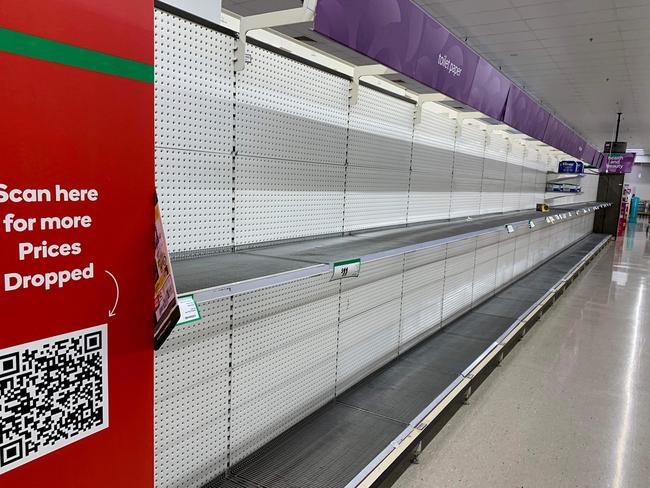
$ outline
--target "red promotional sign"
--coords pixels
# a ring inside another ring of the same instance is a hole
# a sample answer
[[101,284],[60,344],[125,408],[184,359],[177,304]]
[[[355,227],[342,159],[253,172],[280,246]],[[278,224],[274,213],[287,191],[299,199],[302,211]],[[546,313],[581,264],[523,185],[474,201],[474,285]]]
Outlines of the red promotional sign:
[[0,87],[2,163],[0,174],[0,384],[0,485],[6,488],[35,486],[64,487],[153,486],[153,359],[152,355],[153,273],[153,5],[149,2],[74,0],[59,1],[9,0],[0,4]]

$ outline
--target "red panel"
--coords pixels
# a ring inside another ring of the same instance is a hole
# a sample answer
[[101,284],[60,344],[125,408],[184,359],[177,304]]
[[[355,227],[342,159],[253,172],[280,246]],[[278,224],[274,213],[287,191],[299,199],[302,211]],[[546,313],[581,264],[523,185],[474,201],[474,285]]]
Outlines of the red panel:
[[[153,359],[152,355],[153,273],[153,85],[0,52],[0,72],[2,76],[0,131],[2,138],[2,168],[0,182],[11,188],[52,188],[57,184],[70,188],[96,188],[99,192],[98,202],[25,204],[0,203],[0,221],[9,212],[21,217],[92,215],[92,228],[16,234],[0,232],[0,280],[5,272],[31,273],[95,265],[95,279],[68,283],[64,288],[47,291],[41,288],[5,292],[0,281],[0,307],[2,314],[0,348],[7,347],[104,323],[108,323],[109,409],[109,428],[0,475],[2,488],[45,486],[52,488],[89,487],[148,487],[153,485]],[[151,59],[152,4],[144,1],[13,1],[1,3],[0,21],[4,26],[146,61]],[[81,255],[34,260],[18,261],[17,250],[18,242],[82,242]],[[120,283],[120,300],[114,317],[107,316],[116,299],[115,285],[105,270],[114,274]]]
[[153,65],[153,2],[137,0],[3,0],[0,3],[0,27],[6,28],[130,59]]

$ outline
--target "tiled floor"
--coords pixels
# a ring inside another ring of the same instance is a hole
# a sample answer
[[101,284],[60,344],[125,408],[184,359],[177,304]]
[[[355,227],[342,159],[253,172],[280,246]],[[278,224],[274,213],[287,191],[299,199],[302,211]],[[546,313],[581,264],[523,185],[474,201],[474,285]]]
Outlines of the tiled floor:
[[583,487],[650,488],[650,239],[646,239],[645,228],[639,225],[600,255],[505,360],[502,366],[489,377],[471,399],[469,405],[461,409],[420,456],[420,464],[410,466],[395,486],[399,488],[486,487],[515,487],[536,488]]

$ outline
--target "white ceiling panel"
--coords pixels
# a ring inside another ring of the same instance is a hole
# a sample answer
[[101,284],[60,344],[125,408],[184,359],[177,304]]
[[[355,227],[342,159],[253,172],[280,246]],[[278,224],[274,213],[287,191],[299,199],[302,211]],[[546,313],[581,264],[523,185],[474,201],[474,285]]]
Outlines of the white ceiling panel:
[[526,24],[534,30],[548,29],[562,27],[570,29],[579,25],[589,25],[597,23],[609,22],[613,22],[617,20],[615,9],[600,10],[592,11],[580,14],[570,14],[562,15],[558,9],[552,9],[552,16],[525,19]]
[[542,17],[556,16],[561,11],[564,15],[571,14],[581,14],[594,11],[610,9],[614,7],[613,0],[575,0],[570,2],[560,1],[545,3],[540,3],[517,8],[517,12],[525,19],[530,19]]

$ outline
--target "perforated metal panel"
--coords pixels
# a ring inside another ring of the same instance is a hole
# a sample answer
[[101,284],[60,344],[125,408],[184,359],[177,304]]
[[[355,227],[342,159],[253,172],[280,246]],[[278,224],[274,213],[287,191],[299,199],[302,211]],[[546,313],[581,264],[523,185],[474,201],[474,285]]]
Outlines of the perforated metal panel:
[[232,210],[232,158],[228,155],[196,151],[189,151],[157,148],[156,153],[156,182],[169,250],[173,253],[183,252],[188,253],[201,250],[230,246],[232,242],[231,214]]
[[231,435],[231,462],[235,463],[315,410],[334,397],[336,358],[336,342],[338,319],[338,283],[327,281],[329,277],[315,277],[266,289],[259,290],[235,296],[233,302]]
[[170,252],[188,254],[231,245],[232,161],[230,155],[233,144],[233,103],[234,81],[231,59],[234,44],[231,37],[164,12],[155,10],[155,112],[156,178],[158,193]]
[[235,244],[239,245],[322,234],[343,232],[343,213],[345,173],[345,166],[259,158],[237,157],[235,165]]
[[486,178],[482,180],[480,200],[480,214],[484,214],[499,213],[503,211],[504,199],[505,181]]
[[517,210],[519,208],[522,190],[523,168],[523,160],[525,152],[524,146],[515,140],[510,145],[510,151],[508,157],[508,163],[506,167],[506,172],[503,208],[504,212]]
[[476,238],[470,238],[448,244],[445,271],[443,311],[442,317],[443,321],[469,308],[472,303],[472,293],[475,258]]
[[535,208],[536,202],[535,203],[536,181],[537,170],[526,166],[522,170],[522,184],[520,198],[519,209],[528,209]]
[[236,112],[236,147],[238,155],[294,161],[316,162],[343,165],[345,161],[348,109],[349,81],[253,45],[248,45],[247,50],[250,60],[245,69],[237,73]]
[[499,243],[498,252],[496,276],[495,287],[498,288],[513,280],[514,270],[514,258],[516,243],[516,238],[512,237],[505,233],[504,233]]
[[517,237],[514,258],[514,278],[524,273],[528,268],[529,235],[528,233]]
[[448,175],[450,180],[453,167],[453,154],[455,146],[456,128],[456,120],[450,118],[445,114],[436,113],[424,105],[422,112],[421,122],[415,126],[413,137],[413,171],[424,172],[434,172],[441,175]]
[[340,323],[339,340],[339,349],[337,375],[337,394],[341,393],[361,379],[397,356],[399,342],[400,322],[400,297],[352,317]]
[[348,163],[345,217],[345,231],[401,224],[406,223],[410,174],[414,105],[361,85],[358,103],[350,108],[350,126],[348,146]]
[[349,166],[347,170],[347,179],[345,209],[345,232],[369,228],[402,224],[406,223],[408,199],[409,171],[396,171],[381,169],[375,169],[362,166]]
[[480,211],[481,194],[483,171],[483,161],[486,139],[486,135],[484,131],[473,126],[464,124],[456,139],[452,184],[452,190],[450,216],[453,218],[471,215],[478,215]]
[[410,188],[408,222],[417,222],[449,218],[449,210],[451,202],[451,187],[456,129],[456,121],[443,114],[438,114],[428,110],[426,104],[423,109],[421,123],[415,126],[413,147],[411,184]]
[[[545,201],[544,196],[546,189],[546,184],[547,176],[546,171],[542,169],[536,172],[535,181],[535,203],[542,203]],[[543,167],[544,165],[542,162],[541,166]]]
[[[415,253],[408,254],[406,258],[403,289],[401,320],[400,345],[408,344],[411,340],[424,333],[438,328],[442,319],[442,305],[444,281],[446,246],[438,246],[440,247]],[[419,261],[427,264],[416,265]]]
[[229,388],[229,365],[231,312],[230,299],[222,299],[199,305],[204,320],[176,327],[163,346],[154,356],[154,440],[155,486],[159,488],[199,487],[223,472],[227,467]]
[[206,151],[230,154],[233,146],[233,108],[234,76],[232,65],[234,38],[162,11],[155,10],[155,142],[157,147]]
[[539,230],[535,229],[530,233],[529,240],[529,245],[528,260],[527,269],[531,269],[543,260],[543,248],[546,244],[543,240],[544,237],[543,230]]
[[505,178],[509,144],[506,139],[496,134],[491,134],[487,139],[485,153],[483,177],[481,190],[480,213],[485,214],[503,212],[503,207],[505,184]]
[[412,136],[413,138],[413,121],[415,105],[364,86],[360,86],[358,103],[350,107],[348,155],[348,164],[353,165],[358,165],[374,168],[381,168],[390,169],[402,172],[408,172],[410,167]]
[[495,233],[497,232],[477,237],[477,244],[473,282],[472,303],[475,304],[495,291],[497,263],[500,233]]
[[401,295],[402,279],[403,257],[399,257],[386,259],[362,265],[362,271],[360,277],[345,280],[342,284],[341,293],[341,320],[347,319],[376,307]]
[[404,264],[404,255],[362,264],[360,277],[343,280],[341,287],[340,309],[339,350],[337,377],[337,394],[353,384],[358,380],[396,355],[399,340],[401,293],[402,289],[402,272]]
[[451,175],[440,175],[436,173],[426,172],[413,172],[411,178],[408,205],[408,222],[412,223],[443,219],[448,219],[450,214],[451,196]]

